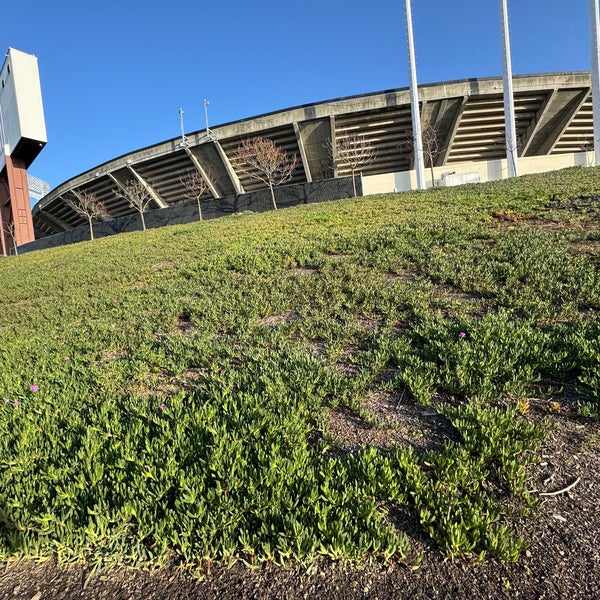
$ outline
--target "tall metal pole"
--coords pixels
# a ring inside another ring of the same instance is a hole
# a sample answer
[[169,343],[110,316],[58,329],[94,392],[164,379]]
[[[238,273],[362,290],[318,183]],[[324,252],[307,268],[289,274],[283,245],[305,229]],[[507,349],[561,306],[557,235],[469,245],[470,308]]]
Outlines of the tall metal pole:
[[405,4],[407,32],[409,60],[411,108],[413,132],[413,145],[414,159],[417,178],[417,185],[418,189],[426,189],[425,177],[421,125],[419,107],[419,100],[417,82],[412,23],[412,17],[411,4],[410,0],[405,0]]
[[181,138],[181,144],[182,146],[186,145],[187,139],[184,132],[184,110],[180,106],[179,111],[180,120]]
[[499,0],[499,4],[501,21],[501,31],[503,54],[504,107],[505,115],[505,130],[508,172],[509,177],[518,176],[518,156],[513,91],[509,28],[508,19],[507,0]]
[[204,110],[205,114],[206,134],[207,138],[211,139],[211,132],[209,128],[208,117],[208,107],[209,101],[206,99],[204,99]]
[[591,59],[592,81],[593,119],[595,161],[595,165],[600,167],[600,10],[598,0],[590,0],[591,18]]

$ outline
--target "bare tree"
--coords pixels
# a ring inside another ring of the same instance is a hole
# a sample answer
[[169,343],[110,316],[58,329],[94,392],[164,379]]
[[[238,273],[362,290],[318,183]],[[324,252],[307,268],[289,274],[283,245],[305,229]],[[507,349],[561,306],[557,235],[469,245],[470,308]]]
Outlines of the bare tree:
[[114,192],[114,194],[124,199],[128,202],[129,206],[135,209],[139,212],[141,218],[142,228],[145,232],[146,228],[144,212],[147,208],[153,199],[150,193],[147,189],[141,182],[134,180],[129,180],[128,182]]
[[[430,169],[432,187],[436,187],[435,172],[434,168],[437,158],[443,153],[445,149],[442,145],[438,129],[433,125],[428,125],[422,129],[421,137],[423,154],[427,164]],[[414,154],[415,144],[415,136],[411,130],[410,136],[405,143],[411,150]]]
[[594,152],[594,143],[593,139],[586,138],[579,136],[578,142],[579,148],[581,152],[586,154],[586,166],[594,166],[595,157],[589,154]]
[[196,200],[198,209],[199,221],[203,220],[201,205],[201,199],[209,189],[208,183],[205,179],[199,172],[194,170],[195,171],[189,171],[186,175],[181,177],[180,180],[184,188],[184,196],[191,200]]
[[297,155],[290,156],[270,139],[261,137],[246,140],[237,148],[237,157],[250,177],[263,182],[269,187],[274,210],[278,210],[274,192],[274,187],[282,184],[290,180],[298,162]]
[[93,220],[99,218],[103,218],[108,216],[108,212],[103,202],[97,199],[96,195],[92,193],[83,191],[72,190],[71,195],[65,198],[66,203],[78,214],[86,218],[89,224],[90,236],[90,240],[94,240],[93,229]]
[[432,183],[432,187],[436,187],[435,173],[434,169],[437,158],[442,154],[443,150],[438,130],[435,126],[431,125],[426,127],[422,132],[422,136],[423,152],[430,169]]
[[6,238],[10,238],[13,248],[15,256],[18,256],[18,248],[16,240],[16,229],[14,221],[10,220],[12,221],[3,224],[3,230]]
[[333,142],[330,139],[327,144],[330,154],[338,166],[342,165],[350,169],[352,178],[354,196],[357,196],[355,175],[358,170],[372,163],[376,156],[376,151],[372,146],[369,140],[363,135],[353,133],[345,137],[338,139]]

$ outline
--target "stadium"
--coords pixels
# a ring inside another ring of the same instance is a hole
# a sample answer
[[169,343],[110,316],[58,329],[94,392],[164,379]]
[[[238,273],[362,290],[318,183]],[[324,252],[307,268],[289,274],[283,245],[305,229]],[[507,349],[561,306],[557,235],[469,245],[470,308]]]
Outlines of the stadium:
[[[118,191],[131,180],[141,182],[152,195],[152,209],[162,209],[185,201],[182,176],[197,170],[208,182],[207,200],[252,192],[265,186],[251,176],[237,157],[237,149],[243,140],[259,136],[271,139],[288,153],[299,158],[290,184],[317,182],[350,175],[349,167],[334,151],[350,136],[358,136],[373,152],[372,160],[360,167],[363,194],[370,194],[406,190],[416,187],[412,152],[411,109],[409,88],[403,88],[303,105],[194,132],[134,151],[97,166],[59,185],[39,201],[32,210],[36,239],[84,226],[84,218],[73,211],[65,200],[73,190],[92,193],[106,205],[110,220],[136,213]],[[507,176],[503,80],[497,77],[462,80],[419,86],[420,110],[422,124],[427,185],[444,185],[500,179]],[[516,125],[520,174],[549,171],[570,166],[591,164],[593,141],[593,111],[590,73],[585,72],[558,73],[515,76],[513,80]],[[435,143],[428,148],[427,139]]]

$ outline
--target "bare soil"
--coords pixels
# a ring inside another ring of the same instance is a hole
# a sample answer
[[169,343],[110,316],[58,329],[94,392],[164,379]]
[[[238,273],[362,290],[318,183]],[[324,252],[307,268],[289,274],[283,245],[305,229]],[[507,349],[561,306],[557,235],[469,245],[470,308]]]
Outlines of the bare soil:
[[[120,568],[93,575],[85,565],[61,566],[52,560],[42,563],[23,561],[5,565],[0,578],[0,598],[19,600],[61,600],[80,598],[121,600],[142,599],[316,599],[339,600],[366,599],[378,600],[462,598],[585,599],[600,598],[600,422],[579,416],[569,404],[531,400],[531,418],[537,419],[552,412],[557,428],[548,435],[542,449],[540,462],[531,468],[530,488],[540,495],[541,505],[536,518],[522,522],[520,532],[531,544],[516,565],[490,561],[479,563],[469,560],[447,560],[422,532],[413,516],[405,514],[397,515],[398,521],[411,538],[411,555],[407,563],[370,561],[358,566],[323,559],[309,567],[291,566],[284,568],[267,565],[252,569],[238,563],[229,568],[217,565],[200,577],[175,567],[148,570]],[[448,423],[428,409],[412,404],[409,399],[382,393],[368,397],[365,407],[375,418],[366,420],[349,411],[340,410],[333,419],[341,445],[348,452],[365,441],[384,448],[388,443],[436,446],[453,435]],[[560,492],[575,482],[568,491]]]

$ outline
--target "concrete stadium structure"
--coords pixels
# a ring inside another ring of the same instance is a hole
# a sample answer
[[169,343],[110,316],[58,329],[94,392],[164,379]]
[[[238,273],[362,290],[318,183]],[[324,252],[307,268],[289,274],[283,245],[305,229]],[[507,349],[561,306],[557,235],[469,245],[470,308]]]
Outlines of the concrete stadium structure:
[[[237,148],[244,139],[260,136],[269,138],[289,153],[298,155],[299,161],[291,183],[310,182],[350,175],[349,167],[331,151],[350,135],[359,134],[376,152],[374,160],[361,168],[364,194],[414,189],[416,185],[411,146],[411,111],[409,89],[405,88],[309,104],[234,122],[179,137],[121,156],[87,171],[55,188],[35,205],[32,215],[37,238],[82,226],[85,220],[71,209],[64,199],[74,190],[90,192],[105,203],[111,219],[136,212],[116,191],[132,180],[142,183],[152,195],[154,209],[164,208],[184,201],[182,176],[197,169],[209,183],[209,199],[255,191],[265,186],[252,178],[236,158]],[[464,80],[419,86],[420,110],[423,131],[434,132],[439,148],[433,156],[433,166],[425,155],[428,183],[433,179],[440,185],[497,179],[507,176],[503,82],[499,77]],[[542,172],[574,165],[587,165],[593,163],[593,126],[591,78],[587,71],[517,76],[513,79],[520,174]]]

